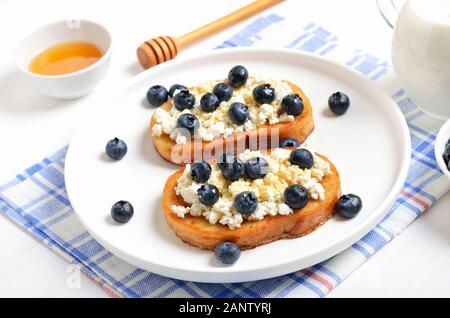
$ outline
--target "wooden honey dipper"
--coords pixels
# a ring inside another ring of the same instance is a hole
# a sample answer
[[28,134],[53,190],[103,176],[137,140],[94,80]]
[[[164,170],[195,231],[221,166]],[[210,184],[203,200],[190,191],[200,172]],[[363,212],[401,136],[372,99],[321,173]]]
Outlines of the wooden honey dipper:
[[160,36],[143,42],[137,49],[137,56],[140,63],[145,69],[149,68],[172,59],[177,55],[181,47],[194,42],[232,25],[244,19],[264,10],[277,4],[285,0],[257,0],[217,20],[203,26],[178,38],[170,36]]

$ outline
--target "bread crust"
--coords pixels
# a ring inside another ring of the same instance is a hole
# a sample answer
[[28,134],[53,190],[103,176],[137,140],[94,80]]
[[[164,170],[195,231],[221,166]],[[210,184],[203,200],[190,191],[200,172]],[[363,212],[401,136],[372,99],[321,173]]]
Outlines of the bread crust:
[[[210,142],[196,140],[195,142],[190,143],[183,145],[177,145],[166,133],[159,136],[155,136],[151,133],[156,121],[153,114],[150,121],[150,134],[156,150],[163,158],[170,162],[177,164],[184,164],[193,162],[200,159],[209,160],[215,158],[221,153],[228,151],[236,154],[242,152],[246,149],[255,149],[276,148],[281,140],[290,137],[297,139],[300,143],[304,142],[314,129],[312,107],[309,99],[297,85],[288,81],[284,81],[288,83],[294,93],[298,94],[303,99],[304,108],[303,112],[292,122],[285,122],[272,125],[267,124],[257,129],[250,131],[236,133],[226,138],[217,138]],[[172,106],[171,99],[160,107],[164,110],[168,111]]]
[[239,245],[241,249],[249,249],[284,238],[296,238],[311,233],[333,216],[335,204],[340,196],[340,178],[336,167],[323,155],[318,156],[329,162],[332,174],[325,176],[321,183],[325,190],[325,200],[310,200],[306,207],[288,215],[266,216],[262,221],[244,221],[239,229],[232,230],[220,224],[211,224],[203,217],[194,217],[188,214],[183,218],[178,217],[170,208],[174,205],[189,206],[175,192],[177,181],[183,172],[184,167],[171,175],[166,182],[162,199],[163,212],[168,223],[179,238],[190,245],[207,250],[213,250],[218,243],[225,241],[232,241]]

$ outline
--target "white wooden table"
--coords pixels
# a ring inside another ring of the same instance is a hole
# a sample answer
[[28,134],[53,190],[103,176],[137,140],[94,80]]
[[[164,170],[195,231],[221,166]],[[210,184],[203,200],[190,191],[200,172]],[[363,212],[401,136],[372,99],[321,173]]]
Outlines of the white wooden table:
[[[2,43],[0,53],[0,183],[4,183],[15,174],[65,145],[82,119],[90,114],[90,109],[95,106],[90,101],[102,102],[101,96],[112,94],[130,78],[140,72],[135,60],[135,48],[142,40],[155,35],[166,34],[177,35],[208,21],[249,2],[249,0],[219,1],[198,0],[194,1],[167,0],[161,1],[136,0],[130,1],[74,0],[0,0],[0,36]],[[17,41],[37,26],[51,20],[76,17],[92,18],[105,24],[112,30],[114,41],[113,64],[108,76],[93,94],[77,101],[61,102],[35,95],[30,88],[24,87],[18,77],[11,59],[13,47]],[[329,297],[398,296],[450,296],[450,195],[448,194],[398,237],[364,264],[331,293]],[[80,288],[71,288],[67,283],[69,275],[66,262],[4,217],[0,217],[0,297],[18,296],[33,297],[107,297],[105,292],[82,275]],[[373,0],[321,1],[291,0],[299,9],[291,12],[307,23],[319,17],[328,19],[330,27],[347,40],[358,42],[369,33],[371,40],[371,46],[389,56],[391,30],[383,23]],[[224,31],[220,36],[192,47],[185,54],[211,48],[237,29]],[[194,3],[201,9],[190,18],[184,18]]]

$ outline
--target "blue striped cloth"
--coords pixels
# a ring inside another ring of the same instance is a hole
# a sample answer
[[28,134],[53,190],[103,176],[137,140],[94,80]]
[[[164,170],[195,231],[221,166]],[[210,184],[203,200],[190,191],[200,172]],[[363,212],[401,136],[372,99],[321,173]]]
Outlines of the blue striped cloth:
[[[113,296],[138,297],[323,297],[345,279],[348,275],[402,231],[440,197],[446,189],[446,182],[435,162],[433,147],[437,130],[441,123],[426,116],[408,99],[403,90],[398,87],[392,87],[392,95],[407,119],[411,134],[413,149],[409,174],[401,193],[383,221],[350,248],[332,258],[314,266],[285,276],[254,282],[227,284],[213,284],[195,283],[167,278],[142,270],[119,259],[93,239],[80,223],[74,213],[67,196],[64,180],[64,163],[67,146],[19,174],[11,181],[0,187],[0,210],[9,218],[77,267],[104,288]],[[367,51],[342,45],[338,36],[316,23],[311,23],[293,28],[282,15],[274,13],[255,20],[218,47],[226,47],[267,45],[288,47],[295,50],[305,51],[341,61],[377,82],[392,70],[389,63]],[[292,29],[300,31],[292,34]]]

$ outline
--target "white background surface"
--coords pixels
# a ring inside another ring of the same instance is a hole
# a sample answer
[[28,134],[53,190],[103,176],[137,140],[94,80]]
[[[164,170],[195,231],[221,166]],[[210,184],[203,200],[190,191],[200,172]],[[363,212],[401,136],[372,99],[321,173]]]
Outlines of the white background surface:
[[[91,108],[102,101],[102,96],[113,93],[141,70],[135,61],[135,48],[143,40],[161,34],[178,35],[249,2],[249,0],[221,1],[182,1],[176,0],[154,1],[59,0],[47,1],[0,0],[0,36],[2,43],[0,54],[0,140],[1,148],[0,183],[4,183],[15,174],[68,143],[74,130],[90,113]],[[113,64],[108,76],[93,94],[81,100],[66,102],[60,102],[36,95],[31,89],[21,84],[11,59],[12,50],[16,42],[39,25],[51,20],[80,17],[91,18],[105,24],[112,32],[114,41]],[[358,269],[329,295],[330,297],[397,296],[450,296],[450,217],[449,213],[450,195],[447,194],[411,226]],[[68,287],[69,276],[67,263],[5,218],[0,217],[0,296],[57,297],[107,297],[105,292],[82,275],[79,289]],[[372,0],[321,1],[290,0],[288,5],[298,7],[289,11],[294,17],[306,21],[327,21],[327,27],[357,47],[372,49],[385,56],[389,56],[391,30],[383,22]],[[184,51],[184,54],[213,47],[235,31],[238,26]]]

